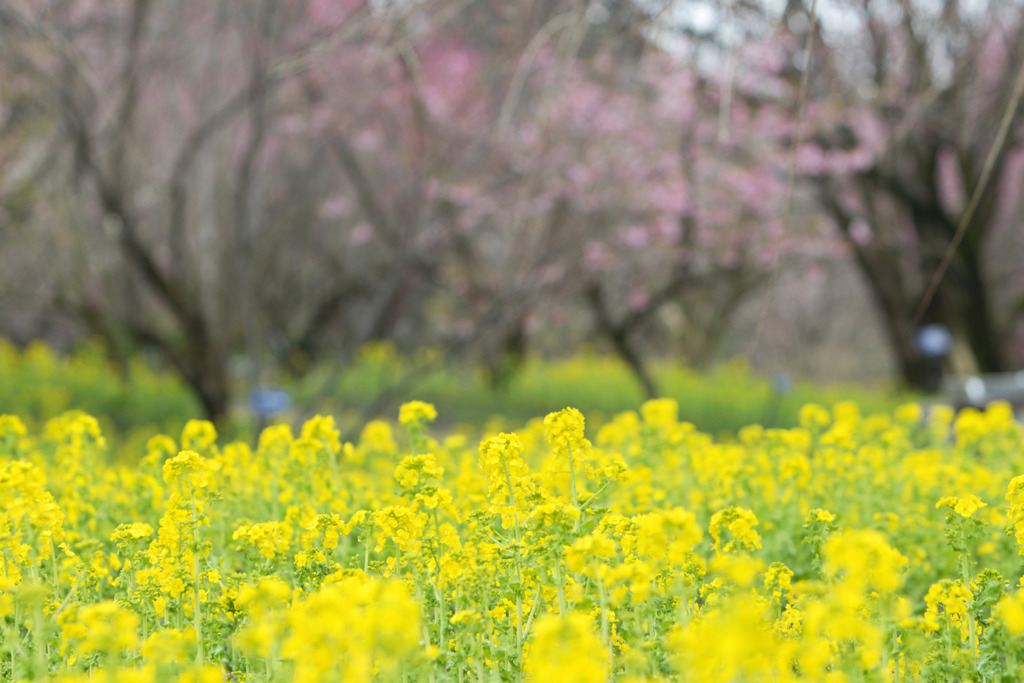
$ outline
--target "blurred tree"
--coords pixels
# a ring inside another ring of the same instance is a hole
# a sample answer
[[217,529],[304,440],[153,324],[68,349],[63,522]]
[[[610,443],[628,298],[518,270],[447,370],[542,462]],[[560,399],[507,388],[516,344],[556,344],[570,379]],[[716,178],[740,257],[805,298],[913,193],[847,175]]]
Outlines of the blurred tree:
[[[564,350],[597,333],[628,363],[649,396],[658,390],[645,360],[655,351],[675,353],[698,365],[713,358],[739,309],[775,270],[853,255],[867,274],[907,379],[914,380],[911,316],[991,142],[992,122],[1008,98],[1005,64],[1019,63],[1020,4],[996,14],[947,13],[910,20],[915,3],[894,14],[873,2],[836,1],[865,20],[816,42],[806,136],[796,155],[800,32],[814,28],[799,0],[790,1],[781,24],[757,3],[725,3],[720,27],[686,24],[677,3],[565,0],[385,3],[356,0],[232,0],[214,5],[190,0],[51,1],[0,5],[0,198],[5,284],[49,273],[34,291],[41,307],[56,305],[125,352],[141,344],[156,348],[192,386],[212,417],[229,408],[232,357],[245,358],[247,382],[260,382],[266,368],[349,354],[370,339],[392,339],[408,350],[436,344],[485,364],[498,382],[532,344]],[[982,253],[1020,233],[1010,229],[1014,151],[1008,147],[933,312],[965,334],[984,329],[1003,355],[1011,319],[1003,300],[991,296],[992,273],[970,263],[996,263],[1001,253]],[[836,241],[800,186],[799,216],[785,216],[792,159],[843,236]],[[947,27],[941,53],[918,39],[930,21]],[[1000,357],[978,343],[979,363],[994,369]],[[952,78],[988,64],[987,76]],[[986,301],[988,314],[970,313],[972,301]]]
[[[912,386],[924,385],[924,365],[913,344],[916,324],[944,322],[968,350],[978,372],[998,372],[1021,366],[1024,298],[1018,254],[1024,234],[1021,212],[1024,183],[1024,113],[1019,105],[1024,48],[1024,4],[1016,0],[967,3],[882,2],[865,0],[830,3],[844,12],[842,23],[818,25],[825,31],[816,48],[809,136],[797,156],[800,174],[809,179],[868,282],[903,378]],[[968,203],[980,185],[990,153],[995,164],[947,271],[926,309],[918,313],[928,287],[954,237]],[[786,14],[787,24],[807,31],[808,2],[790,0]],[[1001,140],[998,134],[1003,117],[1009,114],[1009,135]]]
[[135,0],[107,3],[78,0],[71,2],[6,3],[0,10],[5,97],[3,195],[22,198],[4,226],[19,242],[19,258],[35,253],[35,277],[50,273],[44,287],[51,301],[121,350],[139,344],[155,347],[194,389],[211,418],[224,415],[230,398],[229,358],[242,350],[256,369],[249,374],[257,381],[267,339],[311,336],[340,300],[361,296],[369,288],[361,272],[340,268],[337,259],[354,257],[338,245],[348,237],[309,221],[316,187],[285,195],[289,183],[315,184],[311,139],[297,135],[294,102],[298,77],[340,44],[359,41],[367,51],[389,43],[388,31],[401,17],[387,13],[374,14],[360,2],[305,3],[272,1],[208,3]]
[[[518,4],[435,0],[399,5],[310,0],[209,3],[128,0],[106,4],[80,1],[5,5],[0,16],[6,37],[0,55],[5,93],[0,189],[9,206],[4,238],[27,273],[50,272],[42,296],[125,352],[140,344],[156,348],[193,387],[211,417],[224,414],[230,398],[229,360],[238,354],[248,362],[247,381],[260,382],[265,366],[349,352],[372,339],[406,340],[407,348],[442,342],[453,352],[472,353],[500,379],[544,330],[565,350],[590,329],[604,336],[634,371],[650,396],[657,390],[643,360],[652,348],[671,349],[698,363],[710,358],[739,305],[772,267],[779,250],[806,251],[806,239],[783,240],[778,219],[782,185],[778,163],[754,163],[775,141],[760,132],[761,118],[713,79],[697,75],[687,61],[648,42],[671,3],[549,1]],[[682,332],[665,324],[667,311],[684,321]]]

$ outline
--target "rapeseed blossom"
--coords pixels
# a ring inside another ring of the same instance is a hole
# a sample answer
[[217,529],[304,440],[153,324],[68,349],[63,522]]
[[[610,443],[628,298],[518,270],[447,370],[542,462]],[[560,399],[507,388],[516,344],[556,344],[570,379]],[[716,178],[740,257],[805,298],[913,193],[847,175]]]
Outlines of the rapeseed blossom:
[[1004,595],[993,608],[993,614],[1012,636],[1021,636],[1024,632],[1024,592],[1018,590],[1011,594]]
[[183,450],[165,462],[162,467],[164,481],[170,484],[181,481],[187,480],[189,486],[200,488],[207,484],[207,461],[194,450]]
[[431,405],[409,402],[395,421],[375,420],[354,443],[344,443],[332,418],[318,415],[298,429],[272,424],[253,443],[222,443],[211,424],[194,420],[178,438],[157,435],[139,447],[137,467],[107,465],[105,440],[96,421],[78,412],[57,417],[38,430],[11,417],[0,417],[0,632],[5,646],[0,676],[34,680],[213,681],[230,675],[245,681],[549,680],[617,681],[1016,680],[1024,678],[1024,612],[1019,554],[1024,546],[1024,434],[1004,406],[963,414],[905,405],[892,415],[864,415],[853,405],[807,407],[794,429],[745,428],[734,438],[716,439],[681,421],[675,401],[659,399],[607,420],[590,442],[582,414],[567,408],[513,432],[430,437]]
[[608,680],[610,651],[597,637],[589,617],[581,613],[576,612],[564,615],[547,615],[538,620],[534,627],[524,665],[529,680],[538,683],[542,681],[558,681],[566,683],[603,683]]
[[545,436],[556,457],[567,458],[583,459],[591,447],[591,443],[584,435],[584,417],[579,411],[573,408],[566,408],[561,411],[547,415],[544,419],[544,430]]
[[832,535],[824,544],[825,557],[824,572],[830,579],[842,581],[860,595],[872,593],[886,594],[895,592],[903,583],[905,570],[908,564],[907,558],[890,546],[884,535],[874,530],[855,530]]
[[963,518],[971,518],[978,510],[988,505],[972,494],[960,497],[948,496],[940,499],[935,508],[948,507]]
[[76,644],[76,652],[83,656],[97,653],[118,655],[124,650],[135,647],[138,643],[138,629],[140,620],[136,614],[113,601],[107,600],[80,607],[75,621],[80,630],[81,641]]
[[232,540],[239,542],[241,547],[255,549],[260,556],[268,560],[272,560],[287,553],[290,548],[294,529],[286,522],[263,522],[265,523],[245,524],[241,525],[232,533]]
[[761,537],[754,528],[759,522],[756,516],[751,510],[736,506],[731,506],[717,512],[712,516],[709,529],[710,533],[714,540],[716,552],[750,551],[761,548]]
[[284,638],[281,644],[281,657],[290,661],[293,668],[291,680],[301,683],[316,683],[327,680],[350,681],[354,683],[371,682],[378,674],[386,674],[398,667],[404,657],[415,650],[419,633],[419,608],[400,581],[382,581],[359,573],[322,586],[319,590],[297,602],[284,615]]
[[216,445],[217,437],[216,429],[211,422],[204,420],[191,420],[186,423],[181,436],[181,447],[183,451],[192,451],[209,456],[214,454]]
[[657,564],[682,565],[695,547],[701,540],[703,535],[694,514],[680,507],[675,507],[670,509],[638,515],[632,519],[635,525],[636,544],[635,548],[638,555],[652,560]]
[[925,597],[925,603],[927,607],[924,617],[924,622],[927,629],[933,631],[937,631],[943,628],[944,620],[953,629],[959,640],[967,640],[969,633],[967,614],[974,598],[972,591],[960,582],[948,579],[943,579],[930,587]]
[[1009,482],[1005,498],[1008,503],[1011,527],[1010,531],[1014,537],[1019,547],[1018,554],[1024,555],[1024,475],[1018,475]]
[[479,464],[488,484],[488,496],[491,502],[491,510],[500,513],[504,528],[510,528],[514,523],[518,524],[518,510],[524,509],[525,499],[532,488],[526,465],[522,458],[523,444],[517,435],[504,433],[489,438],[479,445]]
[[437,417],[437,412],[435,407],[431,404],[420,401],[411,401],[401,405],[399,415],[399,421],[402,425],[419,424],[425,424],[434,421]]
[[128,543],[140,541],[146,539],[154,533],[153,527],[146,523],[134,522],[136,523],[124,524],[119,525],[109,539],[118,543]]

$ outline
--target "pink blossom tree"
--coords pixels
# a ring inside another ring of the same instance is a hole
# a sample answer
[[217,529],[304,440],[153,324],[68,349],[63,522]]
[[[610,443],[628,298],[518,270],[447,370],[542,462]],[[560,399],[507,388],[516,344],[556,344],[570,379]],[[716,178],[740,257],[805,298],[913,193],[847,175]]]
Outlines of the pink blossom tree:
[[[479,34],[457,27],[370,63],[343,52],[311,69],[304,79],[312,119],[323,122],[322,136],[337,166],[337,192],[327,201],[337,220],[357,223],[366,241],[406,266],[393,273],[412,290],[443,283],[432,310],[437,334],[452,348],[474,351],[499,376],[540,330],[559,329],[561,343],[576,343],[566,331],[574,326],[602,334],[633,370],[649,395],[657,392],[642,357],[654,344],[644,343],[667,306],[678,308],[693,335],[681,351],[692,360],[706,359],[727,328],[732,313],[774,264],[772,249],[791,249],[777,230],[782,182],[778,167],[750,165],[747,151],[719,140],[717,93],[699,81],[689,63],[658,50],[637,51],[624,41],[586,42],[591,27],[585,14],[570,4],[533,28],[485,25],[493,34],[485,50],[475,44]],[[370,97],[354,98],[329,84],[340,75],[348,84],[386,83]],[[737,127],[757,137],[751,144],[774,145],[773,138],[755,134],[759,122],[737,109]],[[535,15],[516,18],[529,24]]]
[[[187,379],[211,416],[229,408],[232,357],[247,360],[246,382],[260,382],[274,368],[330,357],[344,359],[370,339],[392,339],[409,349],[434,344],[505,374],[528,347],[565,351],[596,335],[625,360],[649,396],[658,392],[646,360],[653,352],[672,353],[698,365],[713,358],[740,307],[779,270],[853,257],[865,273],[906,379],[917,381],[920,363],[912,344],[914,311],[978,177],[1022,47],[1019,3],[993,13],[924,15],[910,2],[896,19],[868,2],[841,2],[862,21],[815,39],[806,112],[800,119],[801,1],[791,0],[781,22],[745,5],[734,7],[742,39],[687,29],[681,46],[650,39],[670,23],[670,3],[476,2],[425,0],[415,3],[309,0],[209,3],[136,0],[102,3],[77,0],[0,7],[10,37],[0,48],[5,96],[0,118],[0,193],[6,273],[51,274],[32,294],[123,349],[152,346]],[[994,277],[1019,278],[1020,269],[1002,256],[1019,236],[1020,124],[999,154],[991,181],[928,319],[945,321],[967,340],[982,369],[1008,367],[1018,326],[1017,285],[996,291]],[[929,25],[939,28],[943,53],[920,37]],[[792,164],[804,182],[789,188]]]
[[[852,254],[869,285],[902,375],[911,386],[923,386],[925,368],[913,341],[917,324],[942,322],[950,328],[977,371],[998,372],[1021,366],[1023,292],[1019,262],[1013,257],[1024,239],[1020,210],[1024,195],[1024,113],[1020,106],[1021,65],[1024,61],[1024,7],[1020,2],[948,3],[942,11],[925,3],[903,2],[891,13],[869,3],[841,3],[846,21],[830,30],[827,23],[814,51],[813,93],[807,116],[810,132],[797,157],[799,172],[806,178]],[[953,242],[974,192],[980,199],[957,245]],[[928,289],[947,252],[954,256],[932,297]],[[790,2],[787,17],[809,15],[806,3]],[[990,154],[993,164],[987,182],[979,189]],[[1006,138],[997,135],[1004,118],[1009,126]]]
[[[241,354],[250,362],[249,382],[260,381],[262,369],[306,356],[339,356],[376,337],[445,345],[454,352],[474,354],[498,373],[547,329],[559,329],[558,343],[568,348],[596,330],[633,369],[648,395],[657,392],[644,360],[650,349],[669,348],[696,362],[709,358],[742,300],[777,262],[776,254],[806,251],[807,240],[782,236],[778,219],[783,176],[778,163],[753,163],[771,156],[775,140],[762,132],[769,113],[736,98],[685,60],[649,45],[643,31],[656,18],[633,3],[610,3],[600,18],[573,2],[473,6],[439,0],[400,6],[348,2],[230,3],[216,11],[209,5],[138,0],[104,4],[77,2],[11,6],[4,17],[15,29],[0,62],[21,106],[32,112],[31,125],[8,115],[2,190],[7,197],[31,196],[15,219],[33,230],[16,252],[44,262],[50,243],[64,246],[44,290],[55,304],[121,350],[141,343],[157,349],[193,387],[210,416],[224,414],[230,397],[229,358]],[[685,325],[669,334],[663,318],[670,309]],[[760,83],[739,83],[755,96]]]
[[318,222],[317,146],[300,103],[301,76],[334,50],[356,44],[370,57],[394,40],[390,30],[404,18],[397,10],[377,11],[362,2],[250,2],[210,3],[131,0],[108,3],[79,0],[4,4],[5,39],[0,64],[10,88],[2,140],[5,149],[0,190],[4,197],[21,197],[19,213],[4,218],[23,227],[10,231],[18,240],[17,259],[36,262],[35,274],[52,305],[108,340],[115,352],[140,344],[153,347],[189,382],[209,416],[222,417],[230,403],[229,359],[241,351],[258,366],[269,352],[315,334],[343,303],[366,306],[376,291],[377,271],[344,268],[344,261],[361,258],[349,250],[350,236]]

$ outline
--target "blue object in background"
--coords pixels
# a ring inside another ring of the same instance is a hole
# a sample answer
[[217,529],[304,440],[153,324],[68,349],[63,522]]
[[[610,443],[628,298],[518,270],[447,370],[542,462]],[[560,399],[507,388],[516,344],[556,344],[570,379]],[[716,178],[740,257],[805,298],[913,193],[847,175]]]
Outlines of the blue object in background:
[[928,324],[917,329],[914,335],[914,345],[923,362],[923,370],[920,388],[929,393],[937,393],[941,391],[943,386],[943,361],[952,350],[953,338],[948,328],[941,324]]
[[774,373],[771,380],[771,392],[766,399],[764,413],[762,420],[763,426],[767,428],[775,428],[778,424],[782,402],[785,394],[789,392],[792,388],[793,384],[791,376],[783,370],[779,370]]
[[951,333],[945,325],[939,324],[929,324],[921,327],[916,331],[914,339],[915,348],[921,356],[928,358],[935,358],[946,357],[952,348],[953,341]]
[[263,419],[268,418],[285,411],[291,406],[291,397],[286,391],[274,388],[260,388],[252,391],[249,398],[249,404],[252,411],[256,416]]

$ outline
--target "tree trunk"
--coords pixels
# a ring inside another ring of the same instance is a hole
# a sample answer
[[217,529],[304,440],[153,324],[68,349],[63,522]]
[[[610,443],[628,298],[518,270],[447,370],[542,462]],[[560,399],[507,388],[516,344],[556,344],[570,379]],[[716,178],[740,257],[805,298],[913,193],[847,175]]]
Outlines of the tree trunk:
[[958,321],[963,327],[967,341],[979,371],[990,373],[1007,372],[1008,365],[992,310],[990,291],[985,282],[980,264],[975,251],[965,245],[959,250],[962,282],[950,281],[950,287],[955,288],[960,296],[956,310]]
[[641,356],[634,346],[630,337],[630,331],[634,329],[636,324],[635,316],[629,317],[625,320],[617,322],[613,319],[603,295],[600,285],[594,282],[587,290],[587,297],[590,302],[594,312],[598,329],[609,338],[617,355],[624,360],[643,390],[646,399],[658,398],[659,392]]
[[205,418],[220,426],[225,423],[230,405],[230,380],[226,356],[213,349],[208,347],[196,349],[191,360],[194,364],[187,376],[188,382],[201,404]]
[[624,360],[641,386],[647,400],[658,398],[659,394],[655,383],[639,353],[633,347],[629,339],[627,331],[622,329],[612,329],[607,331],[617,354]]

